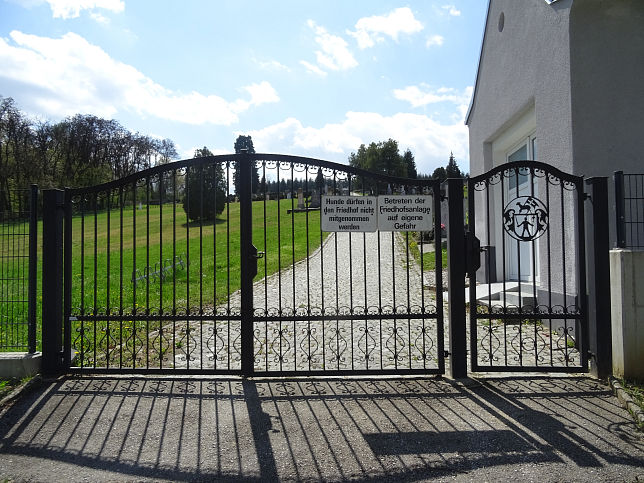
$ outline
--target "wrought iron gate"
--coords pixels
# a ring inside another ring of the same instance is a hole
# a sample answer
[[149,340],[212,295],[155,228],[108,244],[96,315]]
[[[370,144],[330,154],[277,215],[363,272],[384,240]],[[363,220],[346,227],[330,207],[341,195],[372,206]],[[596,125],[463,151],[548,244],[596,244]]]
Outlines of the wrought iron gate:
[[539,162],[521,161],[502,165],[482,175],[470,179],[468,183],[468,250],[476,255],[468,270],[469,282],[469,299],[471,370],[476,371],[588,371],[588,321],[587,317],[583,178],[566,174],[551,166]]
[[[277,374],[444,373],[440,187],[438,182],[382,176],[339,164],[307,158],[243,153],[186,160],[152,168],[123,179],[95,187],[66,190],[64,204],[64,364],[70,371]],[[434,239],[430,245],[409,223],[394,231],[322,231],[320,202],[327,196],[346,196],[355,204],[379,195],[405,195],[432,195]],[[435,268],[427,269],[425,258],[430,246],[435,253]],[[430,271],[434,289],[426,287]],[[236,171],[237,191],[232,187]]]
[[[440,234],[440,188],[438,182],[380,176],[343,165],[305,158],[270,155],[249,155],[250,163],[241,163],[249,171],[253,161],[259,164],[259,178],[280,180],[274,193],[277,211],[273,218],[267,213],[269,193],[264,182],[258,189],[258,201],[252,202],[252,217],[264,221],[252,238],[262,253],[258,280],[253,286],[250,274],[255,273],[255,266],[241,272],[247,276],[242,282],[242,297],[247,294],[246,304],[242,298],[242,327],[252,328],[253,342],[244,353],[253,373],[296,373],[301,374],[340,373],[440,373],[444,371],[442,287],[441,256],[435,257],[437,261],[432,276],[436,283],[431,291],[426,289],[428,268],[423,260],[429,245],[435,253],[441,253],[441,236],[434,236],[432,244],[423,244],[423,234],[409,230],[362,232],[349,231],[323,232],[320,227],[325,195],[345,195],[357,203],[368,195],[432,194],[434,219],[433,232]],[[251,237],[242,235],[246,259],[251,266],[257,250],[250,243]],[[297,257],[295,237],[298,227],[306,242],[304,257]],[[241,188],[242,200],[248,200],[249,181]],[[301,182],[299,201],[293,187],[299,178]],[[272,240],[269,235],[271,222],[278,226]],[[303,193],[310,193],[311,207],[304,200]],[[272,277],[268,267],[278,265]],[[242,212],[242,223],[251,219]],[[242,179],[251,180],[248,172]]]

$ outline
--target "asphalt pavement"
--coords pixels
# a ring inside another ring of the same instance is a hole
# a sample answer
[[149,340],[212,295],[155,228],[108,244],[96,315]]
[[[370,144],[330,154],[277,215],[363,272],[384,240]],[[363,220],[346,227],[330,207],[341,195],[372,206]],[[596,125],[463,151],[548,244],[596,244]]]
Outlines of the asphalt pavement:
[[588,377],[506,377],[473,379],[463,382],[432,378],[316,378],[259,379],[173,377],[67,377],[43,382],[0,410],[0,481],[339,481],[350,480],[361,481],[644,481],[644,436],[606,384]]

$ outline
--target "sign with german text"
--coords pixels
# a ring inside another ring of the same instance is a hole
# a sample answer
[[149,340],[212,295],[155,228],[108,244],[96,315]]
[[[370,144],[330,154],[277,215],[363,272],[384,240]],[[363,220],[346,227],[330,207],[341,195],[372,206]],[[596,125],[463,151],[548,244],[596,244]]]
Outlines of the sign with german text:
[[373,196],[331,196],[323,195],[321,198],[321,230],[325,232],[375,232],[378,228],[377,201],[377,197]]
[[382,195],[378,197],[378,229],[381,231],[427,231],[431,230],[433,226],[432,213],[432,196],[424,195]]

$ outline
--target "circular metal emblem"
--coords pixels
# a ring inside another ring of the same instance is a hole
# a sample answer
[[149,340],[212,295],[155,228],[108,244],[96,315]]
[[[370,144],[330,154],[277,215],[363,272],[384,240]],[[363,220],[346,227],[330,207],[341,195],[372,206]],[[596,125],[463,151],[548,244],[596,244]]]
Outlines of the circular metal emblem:
[[537,198],[530,196],[522,196],[514,199],[507,204],[503,213],[503,220],[504,230],[512,237],[520,241],[531,241],[535,240],[541,236],[547,231],[548,225],[548,214],[547,209],[543,203]]

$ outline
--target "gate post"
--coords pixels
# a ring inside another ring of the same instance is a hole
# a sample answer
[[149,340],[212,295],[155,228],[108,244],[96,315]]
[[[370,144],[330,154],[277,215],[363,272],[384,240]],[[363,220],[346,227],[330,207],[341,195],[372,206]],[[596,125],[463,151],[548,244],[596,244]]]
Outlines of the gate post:
[[608,186],[606,177],[594,177],[586,179],[586,184],[590,186],[590,199],[586,199],[586,230],[585,235],[587,247],[586,253],[588,310],[588,333],[589,349],[592,356],[590,360],[590,370],[593,375],[602,379],[608,377],[612,371],[612,354],[610,278],[608,214]]
[[449,376],[454,379],[467,377],[466,311],[465,304],[465,243],[463,193],[463,179],[457,178],[451,178],[447,180],[448,186],[448,224],[447,228],[448,260],[448,294],[449,324],[449,347],[450,367]]
[[62,323],[63,315],[63,299],[62,295],[63,277],[63,191],[58,189],[43,190],[43,203],[42,284],[42,371],[44,375],[56,375],[63,371]]
[[237,168],[239,172],[238,176],[240,193],[238,193],[240,204],[240,224],[241,302],[241,369],[244,376],[251,376],[254,368],[253,323],[253,279],[256,272],[257,261],[252,250],[252,174],[251,160],[246,149],[242,149],[237,158]]

